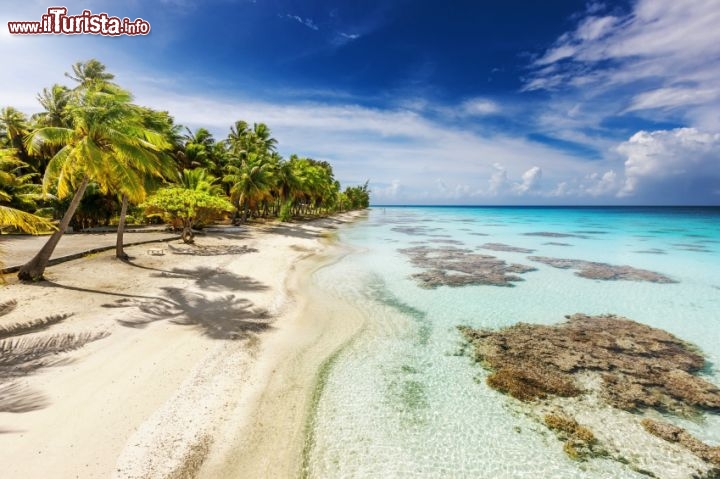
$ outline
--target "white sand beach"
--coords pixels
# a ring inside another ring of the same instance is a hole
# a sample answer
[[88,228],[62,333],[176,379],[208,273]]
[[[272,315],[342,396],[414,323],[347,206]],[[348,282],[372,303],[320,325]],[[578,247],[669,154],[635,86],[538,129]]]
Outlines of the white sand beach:
[[[119,262],[110,251],[49,267],[45,283],[21,284],[8,275],[9,284],[0,290],[0,303],[15,300],[14,310],[0,317],[0,327],[60,314],[70,316],[45,330],[17,337],[16,342],[52,337],[66,352],[51,355],[30,351],[0,378],[0,422],[0,457],[3,478],[76,478],[294,477],[299,471],[306,418],[320,365],[362,326],[362,316],[338,299],[324,296],[308,281],[314,270],[346,253],[326,235],[361,212],[303,224],[214,229],[199,237],[193,247],[176,241],[127,247],[130,263]],[[149,249],[164,249],[163,255],[148,254]]]

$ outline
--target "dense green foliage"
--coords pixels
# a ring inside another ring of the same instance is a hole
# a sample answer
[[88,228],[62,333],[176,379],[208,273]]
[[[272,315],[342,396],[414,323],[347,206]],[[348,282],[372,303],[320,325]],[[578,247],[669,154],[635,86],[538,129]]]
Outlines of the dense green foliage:
[[167,112],[155,111],[132,103],[132,95],[113,82],[114,76],[97,60],[76,63],[66,76],[75,83],[73,88],[57,84],[43,90],[37,97],[43,111],[30,117],[9,106],[0,111],[0,227],[9,231],[22,228],[34,233],[49,227],[49,221],[62,219],[85,176],[89,180],[69,224],[78,230],[117,222],[123,194],[127,196],[133,221],[144,220],[143,210],[135,208],[156,188],[175,184],[225,197],[234,205],[232,220],[243,221],[253,217],[291,219],[367,207],[369,203],[367,184],[341,190],[329,163],[295,155],[286,160],[277,153],[277,142],[267,124],[235,121],[225,138],[217,140],[209,130],[201,127],[194,131],[176,124]]
[[233,210],[232,204],[225,199],[203,190],[178,187],[160,188],[155,194],[148,198],[142,206],[146,209],[149,214],[162,214],[165,220],[172,223],[179,223],[183,230],[183,238],[187,243],[192,241],[192,233],[191,228],[199,221],[205,222],[210,221],[224,212],[229,212]]

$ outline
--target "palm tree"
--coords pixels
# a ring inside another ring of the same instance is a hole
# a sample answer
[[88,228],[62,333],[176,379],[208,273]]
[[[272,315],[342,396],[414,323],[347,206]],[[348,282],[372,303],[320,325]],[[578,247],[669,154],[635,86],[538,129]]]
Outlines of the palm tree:
[[271,130],[265,123],[255,123],[253,126],[253,132],[255,144],[259,153],[270,153],[276,150],[277,140],[271,136]]
[[70,96],[70,90],[66,87],[55,83],[50,89],[44,88],[37,98],[39,102],[43,107],[44,111],[34,115],[33,120],[40,126],[53,126],[57,127],[68,126],[68,118],[66,109]]
[[263,199],[270,197],[270,193],[273,183],[273,172],[271,168],[271,164],[265,158],[254,153],[251,153],[246,161],[243,161],[239,166],[231,165],[228,166],[228,173],[222,180],[231,185],[230,191],[231,199],[237,210],[241,211],[242,217],[241,221],[246,222],[248,211],[250,206]]
[[106,71],[106,66],[94,58],[84,62],[76,62],[72,67],[73,73],[65,73],[65,76],[77,82],[80,85],[73,91],[80,92],[88,90],[101,90],[111,94],[122,89],[110,81],[114,79],[114,75]]
[[147,192],[157,188],[160,179],[172,177],[177,174],[177,170],[170,156],[163,152],[173,149],[173,145],[168,140],[168,132],[171,124],[167,121],[168,115],[147,108],[135,107],[134,111],[139,115],[133,119],[142,127],[134,129],[134,133],[139,135],[145,142],[147,155],[131,158],[130,166],[135,173],[141,176],[142,180],[141,184],[134,182],[120,182],[117,189],[121,192],[121,209],[118,224],[116,243],[116,258],[124,261],[129,258],[124,251],[123,238],[126,221],[128,204],[132,200],[136,205],[144,200]]
[[33,211],[37,209],[36,201],[42,198],[41,186],[33,182],[39,174],[33,172],[25,173],[29,168],[29,165],[18,158],[17,150],[10,148],[4,148],[0,150],[0,201],[6,203],[6,206],[16,208],[25,211]]
[[178,185],[186,189],[206,192],[216,196],[222,195],[223,191],[221,186],[217,184],[218,180],[207,172],[204,168],[198,168],[191,170],[183,170],[180,175]]
[[29,152],[35,152],[47,145],[61,148],[48,164],[43,180],[45,192],[53,182],[57,180],[57,194],[61,198],[74,194],[71,202],[61,221],[58,229],[33,259],[21,267],[18,276],[21,280],[40,280],[55,247],[66,230],[91,178],[103,191],[108,192],[116,185],[123,185],[123,192],[138,191],[143,188],[143,175],[155,165],[160,149],[150,140],[157,135],[146,130],[138,119],[137,110],[128,102],[129,94],[118,96],[88,89],[68,107],[72,127],[42,127],[31,133],[25,141]]
[[[146,183],[153,184],[153,178],[162,177],[169,177],[175,172],[167,156],[161,154],[160,149],[168,149],[172,147],[168,140],[168,133],[172,131],[172,122],[168,119],[169,115],[146,108],[130,107],[127,113],[135,113],[135,116],[125,118],[125,127],[129,127],[135,136],[144,142],[143,154],[133,157],[128,157],[130,169],[127,173],[138,177],[132,179],[120,177],[118,184],[114,189],[121,192],[121,207],[116,240],[116,258],[123,260],[128,260],[123,247],[123,238],[129,200],[138,203],[145,199]],[[65,73],[69,77],[79,83],[71,93],[75,96],[95,92],[109,95],[121,103],[130,101],[130,94],[112,82],[114,75],[106,71],[105,65],[94,59],[84,62],[79,62],[72,66],[73,74]],[[56,92],[54,87],[53,98],[62,95],[62,89]],[[40,100],[42,104],[49,103],[54,107],[56,102]],[[68,95],[64,95],[66,107]],[[45,91],[43,96],[46,100],[48,96]]]
[[28,165],[17,158],[15,150],[9,149],[0,149],[0,230],[4,227],[16,228],[29,233],[33,234],[54,229],[53,225],[48,220],[29,213],[23,210],[32,209],[36,206],[34,202],[38,197],[37,185],[32,183],[32,179],[36,174],[23,174],[19,172]]
[[23,144],[23,138],[27,135],[30,130],[25,114],[12,107],[7,107],[0,110],[0,134],[5,137],[8,146],[15,149],[19,158],[24,161],[28,160],[29,156]]

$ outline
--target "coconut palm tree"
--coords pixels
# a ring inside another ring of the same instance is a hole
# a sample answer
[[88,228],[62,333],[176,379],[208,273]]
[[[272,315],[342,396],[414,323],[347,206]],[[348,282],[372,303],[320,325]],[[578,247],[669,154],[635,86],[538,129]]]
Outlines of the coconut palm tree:
[[65,73],[65,76],[73,80],[78,83],[78,87],[73,90],[75,92],[82,92],[88,90],[101,90],[110,93],[116,93],[122,89],[117,85],[110,81],[114,79],[114,75],[106,71],[106,66],[94,58],[84,62],[76,62],[72,67],[73,73]]
[[68,117],[66,108],[70,99],[70,90],[65,86],[56,84],[49,88],[44,88],[42,92],[38,94],[37,99],[44,109],[44,111],[33,115],[33,119],[38,126],[52,126],[59,127],[68,126]]
[[191,170],[183,170],[180,175],[178,185],[186,189],[206,192],[216,196],[222,195],[223,193],[222,187],[218,184],[218,179],[210,174],[203,168],[198,168]]
[[256,150],[261,153],[270,153],[275,151],[277,146],[277,140],[271,136],[271,130],[265,123],[255,123],[253,126],[253,133]]
[[43,180],[43,185],[45,192],[52,183],[57,182],[57,194],[61,198],[74,194],[71,202],[61,221],[58,229],[33,259],[21,267],[18,276],[21,280],[41,280],[45,268],[58,242],[66,230],[91,178],[105,192],[109,192],[115,185],[122,185],[124,192],[143,190],[143,175],[154,168],[161,150],[153,140],[159,139],[159,135],[146,129],[140,120],[135,107],[129,103],[129,94],[115,96],[89,88],[67,107],[72,127],[42,127],[32,132],[26,139],[26,145],[30,153],[38,151],[47,145],[60,148],[48,164]]
[[30,129],[27,118],[25,114],[12,107],[7,107],[0,110],[0,135],[5,137],[8,146],[15,149],[19,158],[23,161],[27,161],[29,156],[23,144],[23,138],[29,133]]
[[239,166],[233,165],[228,165],[227,169],[228,173],[223,179],[223,181],[230,184],[230,197],[237,210],[241,211],[241,221],[246,222],[249,207],[261,200],[269,198],[274,181],[271,165],[266,158],[255,153],[250,153],[247,160],[242,162]]
[[141,177],[141,182],[119,182],[117,189],[121,194],[121,209],[118,224],[116,243],[116,258],[127,261],[128,257],[124,250],[123,238],[129,201],[138,204],[144,200],[148,191],[157,189],[160,185],[160,180],[174,177],[177,173],[177,169],[170,155],[165,153],[172,150],[173,144],[168,140],[172,122],[168,121],[169,115],[146,108],[134,107],[134,111],[138,115],[134,119],[142,127],[134,131],[140,135],[150,148],[146,150],[148,155],[131,158],[130,165],[133,172]]
[[45,219],[29,213],[23,210],[33,210],[36,206],[34,202],[39,196],[38,185],[32,183],[32,179],[36,174],[22,174],[21,171],[28,165],[17,158],[16,150],[10,149],[0,149],[0,230],[4,227],[15,228],[33,234],[54,229],[51,223]]

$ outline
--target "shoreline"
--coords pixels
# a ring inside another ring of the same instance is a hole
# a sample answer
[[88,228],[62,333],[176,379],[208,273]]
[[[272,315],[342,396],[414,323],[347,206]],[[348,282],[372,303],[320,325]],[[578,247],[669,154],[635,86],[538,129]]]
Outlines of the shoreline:
[[[101,331],[103,338],[58,356],[56,363],[11,381],[44,398],[45,404],[23,413],[0,412],[0,457],[13,477],[46,477],[50,469],[55,477],[177,478],[184,477],[232,477],[239,470],[244,477],[297,476],[300,466],[310,402],[320,366],[362,322],[358,315],[335,303],[327,305],[324,296],[304,279],[345,252],[339,246],[320,239],[339,224],[356,220],[361,214],[351,213],[299,224],[269,224],[235,233],[198,237],[198,245],[211,253],[197,254],[180,244],[164,257],[144,255],[142,247],[130,246],[127,251],[136,258],[128,265],[114,260],[110,252],[95,254],[47,270],[49,281],[38,285],[9,284],[2,291],[17,301],[17,309],[0,318],[0,326],[57,313],[70,315],[47,331],[22,336],[27,339]],[[343,324],[332,320],[342,310]],[[0,408],[3,382],[10,382],[0,376]]]
[[[294,266],[287,278],[288,296],[296,298],[299,304],[295,307],[295,313],[282,332],[266,339],[259,355],[267,361],[264,372],[260,372],[260,382],[256,391],[251,414],[243,415],[243,424],[233,432],[222,452],[210,453],[207,463],[200,471],[198,478],[265,477],[301,477],[309,423],[312,419],[314,400],[324,367],[361,329],[364,318],[359,310],[335,297],[328,305],[327,296],[311,281],[302,281],[324,268],[331,266],[353,252],[336,243],[328,244],[320,255],[308,255]],[[342,316],[342,322],[337,321],[338,316]]]

